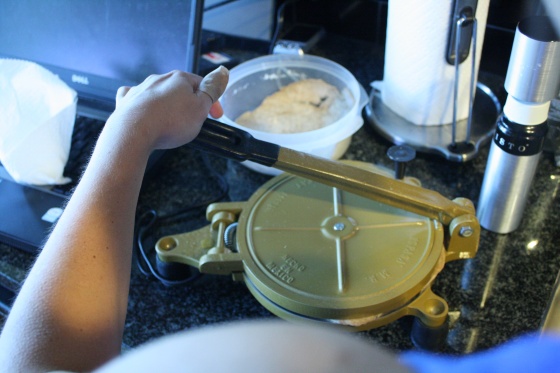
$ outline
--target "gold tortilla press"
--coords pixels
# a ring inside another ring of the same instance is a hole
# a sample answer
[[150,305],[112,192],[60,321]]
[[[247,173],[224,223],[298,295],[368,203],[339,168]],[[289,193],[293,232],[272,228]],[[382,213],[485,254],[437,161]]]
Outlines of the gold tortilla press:
[[247,202],[212,203],[207,210],[208,226],[195,231],[161,238],[156,244],[157,259],[166,263],[180,263],[195,267],[202,273],[232,275],[235,280],[243,281],[259,302],[274,314],[286,319],[317,323],[327,323],[356,331],[372,329],[409,315],[415,316],[427,329],[445,327],[448,310],[446,301],[432,292],[431,283],[449,260],[473,258],[478,248],[480,229],[472,202],[463,198],[449,200],[435,192],[422,188],[417,179],[394,180],[384,170],[362,162],[337,162],[315,157],[254,139],[247,133],[215,121],[207,120],[200,135],[193,143],[194,147],[239,160],[249,160],[275,167],[288,172],[270,180],[257,190]]

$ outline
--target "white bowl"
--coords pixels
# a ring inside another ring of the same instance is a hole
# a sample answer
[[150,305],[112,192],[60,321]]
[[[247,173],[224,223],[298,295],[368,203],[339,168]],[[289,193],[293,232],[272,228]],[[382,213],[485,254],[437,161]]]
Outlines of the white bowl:
[[[308,55],[268,55],[250,60],[231,69],[228,85],[220,100],[224,110],[224,116],[219,119],[223,122],[242,129],[252,134],[255,138],[280,145],[280,146],[308,153],[325,158],[338,159],[345,153],[350,144],[352,135],[363,125],[362,110],[366,104],[368,98],[365,90],[350,72],[340,65],[325,58]],[[353,105],[340,119],[319,129],[296,133],[271,133],[252,129],[236,123],[235,119],[245,112],[256,109],[265,98],[292,82],[310,78],[321,79],[337,88],[342,92],[350,92],[353,98]],[[277,175],[282,171],[250,162],[242,163],[255,171],[271,175]]]

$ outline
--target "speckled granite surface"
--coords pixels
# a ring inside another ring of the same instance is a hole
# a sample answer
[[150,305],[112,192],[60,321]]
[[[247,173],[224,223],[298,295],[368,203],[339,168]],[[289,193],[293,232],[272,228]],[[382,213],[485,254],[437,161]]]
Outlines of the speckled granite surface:
[[[433,291],[447,300],[452,318],[451,328],[443,351],[460,354],[485,349],[524,333],[539,329],[555,279],[560,269],[559,229],[560,213],[560,169],[555,166],[553,154],[547,151],[542,157],[521,228],[508,235],[499,235],[483,230],[478,254],[475,258],[448,263],[433,284]],[[133,268],[128,315],[124,337],[125,344],[132,347],[160,336],[188,328],[243,319],[275,317],[254,299],[243,283],[236,283],[226,276],[206,276],[189,286],[166,287]],[[161,214],[171,213],[185,206],[220,195],[220,186],[203,161],[201,154],[185,146],[169,152],[157,175],[145,183],[140,199],[139,212],[154,208]],[[476,203],[486,164],[487,146],[476,159],[462,164],[447,161],[436,156],[419,154],[408,169],[407,175],[417,177],[426,188],[434,189],[448,198],[467,197]],[[382,78],[382,51],[374,45],[330,35],[312,52],[336,61],[349,69],[369,92],[369,82]],[[269,177],[252,171],[234,162],[208,156],[212,168],[222,175],[229,184],[228,199],[234,201],[246,200]],[[355,136],[345,158],[391,166],[385,154],[390,144],[379,136],[367,122]],[[23,280],[26,271],[33,261],[33,256],[0,243],[0,283],[14,289]],[[390,324],[361,334],[392,349],[403,350],[414,348],[409,335],[410,319],[402,319]],[[202,214],[192,214],[155,227],[145,241],[148,246],[163,235],[189,231],[206,224]],[[499,79],[481,74],[480,80],[488,84],[502,100],[505,96]]]

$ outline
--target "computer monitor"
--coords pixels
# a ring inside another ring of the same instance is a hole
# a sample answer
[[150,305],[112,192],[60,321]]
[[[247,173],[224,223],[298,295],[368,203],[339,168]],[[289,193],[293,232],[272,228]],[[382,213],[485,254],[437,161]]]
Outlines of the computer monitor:
[[11,58],[29,60],[40,64],[59,76],[66,83],[77,91],[82,105],[94,107],[109,105],[108,111],[113,109],[116,90],[123,85],[136,85],[151,74],[168,72],[174,68],[197,73],[200,50],[200,37],[203,7],[203,0],[125,0],[111,1],[89,0],[1,0],[0,5],[0,58]]

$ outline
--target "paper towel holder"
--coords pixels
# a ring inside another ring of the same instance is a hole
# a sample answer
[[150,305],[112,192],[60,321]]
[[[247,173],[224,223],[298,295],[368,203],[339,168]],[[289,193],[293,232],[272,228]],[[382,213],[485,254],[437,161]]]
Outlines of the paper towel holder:
[[[489,141],[495,129],[495,122],[501,111],[501,103],[488,87],[480,83],[475,83],[476,61],[477,21],[475,17],[478,0],[455,0],[451,15],[447,47],[445,53],[446,62],[455,66],[452,123],[431,126],[417,125],[407,120],[394,112],[381,101],[381,92],[375,88],[372,89],[369,102],[366,106],[366,116],[370,124],[386,138],[398,145],[407,144],[420,151],[436,153],[450,160],[462,162],[467,161],[475,157],[478,153],[480,146]],[[469,54],[472,41],[471,76],[469,91],[468,116],[463,120],[457,121],[457,111],[459,72],[459,64],[465,61]],[[457,141],[457,131],[466,134],[464,141]]]
[[[449,28],[446,56],[447,62],[451,65],[455,65],[456,61],[456,56],[459,56],[458,60],[459,64],[465,61],[469,54],[471,39],[473,39],[476,43],[476,21],[475,17],[478,0],[455,0]],[[473,43],[473,49],[477,48]]]
[[[456,149],[451,149],[452,123],[434,126],[426,126],[416,125],[397,114],[385,105],[381,99],[381,91],[372,88],[368,103],[365,108],[365,115],[370,125],[386,139],[398,145],[408,145],[420,152],[437,154],[451,161],[465,162],[475,158],[481,147],[491,139],[495,129],[496,120],[501,111],[501,104],[490,88],[479,81],[476,86],[476,92],[473,106],[471,127],[469,147],[462,146],[463,142],[457,144]],[[467,119],[456,121],[456,130],[460,132],[465,131],[468,125]]]
[[[477,0],[455,0],[455,6],[451,19],[446,60],[450,64],[454,65],[454,89],[453,93],[452,130],[451,142],[448,146],[449,151],[453,153],[468,153],[474,151],[474,146],[471,140],[474,93],[476,66],[477,21],[475,16],[476,10]],[[469,54],[469,49],[472,41],[471,76],[469,84],[469,92],[467,124],[465,132],[466,136],[464,141],[460,142],[457,141],[457,118],[459,77],[459,64],[466,60]]]

